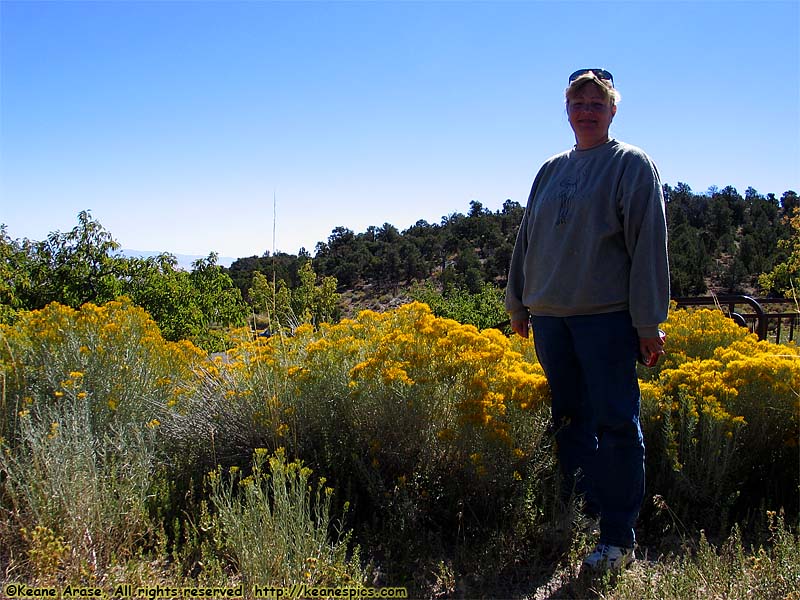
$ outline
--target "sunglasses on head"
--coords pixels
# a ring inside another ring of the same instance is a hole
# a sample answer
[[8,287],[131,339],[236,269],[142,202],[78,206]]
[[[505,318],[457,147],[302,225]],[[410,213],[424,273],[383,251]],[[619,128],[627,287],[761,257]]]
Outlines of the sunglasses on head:
[[583,75],[588,73],[592,73],[598,78],[605,81],[609,81],[614,88],[614,82],[612,74],[608,71],[604,69],[594,68],[589,69],[580,69],[571,74],[569,78],[569,82],[570,84],[579,77]]

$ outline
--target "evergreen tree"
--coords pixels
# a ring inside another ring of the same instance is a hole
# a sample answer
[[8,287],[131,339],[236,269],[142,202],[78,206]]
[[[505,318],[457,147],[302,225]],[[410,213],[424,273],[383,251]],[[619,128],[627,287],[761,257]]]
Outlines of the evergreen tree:
[[778,264],[768,273],[762,274],[759,278],[759,285],[772,296],[783,296],[797,299],[800,291],[800,208],[795,208],[793,215],[788,221],[791,228],[791,235],[778,243],[781,248],[787,252],[788,256],[786,260]]
[[687,222],[683,222],[670,232],[669,239],[671,294],[676,297],[701,295],[706,292],[705,274],[709,266],[710,260],[699,232]]

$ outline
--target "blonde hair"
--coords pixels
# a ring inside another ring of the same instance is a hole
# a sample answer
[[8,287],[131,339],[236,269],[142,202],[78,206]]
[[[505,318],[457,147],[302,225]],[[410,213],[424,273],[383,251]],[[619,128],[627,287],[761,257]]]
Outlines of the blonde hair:
[[586,85],[594,84],[612,107],[621,101],[621,95],[610,80],[606,80],[599,78],[594,72],[590,71],[581,75],[571,82],[565,91],[566,106],[568,106],[571,99],[575,97]]

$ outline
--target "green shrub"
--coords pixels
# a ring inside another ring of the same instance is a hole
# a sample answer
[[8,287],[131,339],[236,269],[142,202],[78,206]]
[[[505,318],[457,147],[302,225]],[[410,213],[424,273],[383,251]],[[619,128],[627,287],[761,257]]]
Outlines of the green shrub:
[[311,471],[299,461],[287,462],[283,448],[267,458],[267,450],[259,449],[254,454],[251,473],[243,478],[241,469],[233,467],[227,473],[219,469],[209,474],[210,497],[216,512],[215,517],[223,545],[229,550],[247,587],[267,584],[287,587],[301,582],[312,586],[363,585],[365,576],[359,563],[358,549],[353,556],[347,556],[351,534],[342,531],[342,523],[333,521],[331,514],[332,489],[324,486],[326,480],[320,479],[315,487],[310,482]]
[[[149,498],[158,472],[152,433],[130,429],[110,430],[100,437],[92,427],[91,416],[92,405],[84,398],[66,394],[59,406],[36,406],[26,410],[20,420],[20,438],[13,452],[7,448],[0,456],[0,469],[5,474],[4,494],[17,526],[29,531],[48,530],[70,548],[64,567],[88,577],[99,575],[115,560],[130,558],[142,547],[153,543],[156,525],[149,519]],[[34,556],[37,549],[36,539],[31,537],[28,553],[34,570],[40,578],[46,575],[41,568],[42,561]]]
[[734,527],[728,539],[718,547],[711,544],[702,533],[698,542],[687,547],[682,555],[662,557],[659,562],[638,566],[624,573],[610,585],[609,581],[605,582],[605,590],[601,590],[602,597],[617,600],[636,600],[743,599],[776,599],[793,600],[800,597],[800,537],[787,528],[783,517],[769,513],[770,538],[768,547],[748,548],[743,541],[738,528]]
[[435,316],[454,320],[460,323],[473,325],[479,329],[495,327],[509,320],[505,310],[503,290],[494,285],[487,283],[482,284],[479,292],[474,294],[463,288],[455,288],[446,293],[442,293],[431,284],[427,283],[418,285],[409,292],[414,300],[428,305]]

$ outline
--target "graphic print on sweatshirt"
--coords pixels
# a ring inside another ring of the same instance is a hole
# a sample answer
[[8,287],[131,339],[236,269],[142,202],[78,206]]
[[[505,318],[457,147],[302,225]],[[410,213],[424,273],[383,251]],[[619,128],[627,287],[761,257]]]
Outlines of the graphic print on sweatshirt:
[[556,227],[566,224],[569,218],[571,209],[574,202],[579,191],[583,186],[585,181],[585,174],[587,167],[583,166],[573,174],[566,177],[559,183],[560,191],[558,197],[560,202],[558,214],[556,222]]

